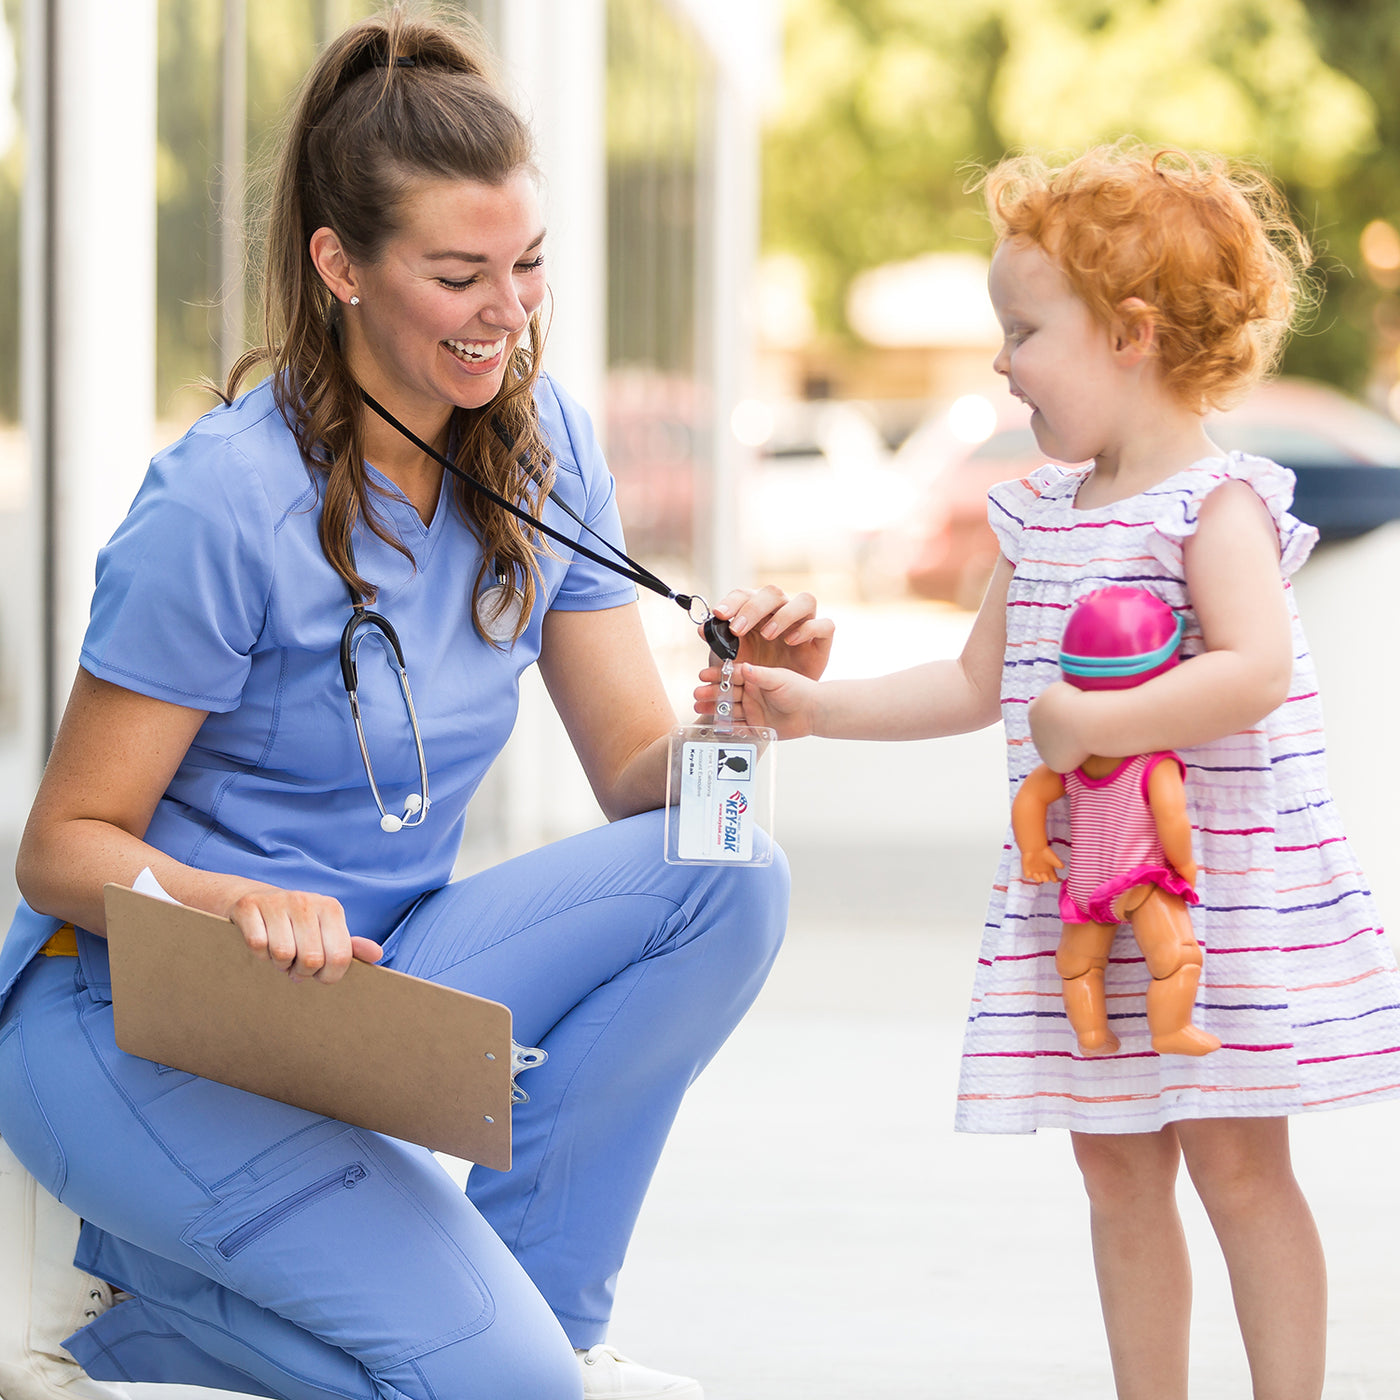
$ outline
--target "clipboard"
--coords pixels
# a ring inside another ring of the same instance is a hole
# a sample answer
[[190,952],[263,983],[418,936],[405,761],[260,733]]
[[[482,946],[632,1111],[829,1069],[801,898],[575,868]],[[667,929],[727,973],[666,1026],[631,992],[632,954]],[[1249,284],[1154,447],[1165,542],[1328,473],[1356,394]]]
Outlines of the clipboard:
[[109,883],[104,886],[116,1043],[127,1053],[502,1171],[511,1168],[511,1012],[499,1003],[356,960],[337,984],[290,980],[284,971],[251,953],[232,921]]

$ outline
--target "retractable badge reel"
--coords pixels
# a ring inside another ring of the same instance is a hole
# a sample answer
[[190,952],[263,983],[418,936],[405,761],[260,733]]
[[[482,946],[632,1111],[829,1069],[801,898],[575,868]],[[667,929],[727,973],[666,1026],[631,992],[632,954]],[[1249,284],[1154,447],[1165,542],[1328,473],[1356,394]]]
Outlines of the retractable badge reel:
[[664,859],[670,864],[771,864],[774,805],[774,770],[777,734],[771,728],[734,724],[732,673],[739,646],[726,621],[715,617],[698,597],[693,604],[704,608],[703,633],[713,653],[722,660],[720,690],[713,723],[679,727],[670,736]]

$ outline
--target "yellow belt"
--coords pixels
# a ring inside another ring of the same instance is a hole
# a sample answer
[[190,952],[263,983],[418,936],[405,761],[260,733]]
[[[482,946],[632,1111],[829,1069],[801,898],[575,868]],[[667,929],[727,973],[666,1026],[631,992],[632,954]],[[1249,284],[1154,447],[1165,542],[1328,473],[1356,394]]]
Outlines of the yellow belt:
[[76,932],[73,924],[67,923],[55,932],[40,951],[47,956],[77,956]]

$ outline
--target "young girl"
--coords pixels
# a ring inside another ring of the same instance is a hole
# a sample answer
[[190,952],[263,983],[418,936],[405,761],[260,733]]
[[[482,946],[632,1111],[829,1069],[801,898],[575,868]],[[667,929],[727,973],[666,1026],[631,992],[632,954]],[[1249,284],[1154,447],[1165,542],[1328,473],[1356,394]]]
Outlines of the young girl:
[[[1119,143],[1055,168],[1032,156],[1005,160],[985,179],[997,241],[989,288],[1005,337],[994,367],[1029,407],[1040,450],[1088,469],[1050,465],[991,491],[990,518],[1004,552],[962,655],[881,678],[820,684],[748,664],[735,669],[745,719],[796,735],[898,740],[944,735],[1005,721],[1012,793],[1039,761],[1068,774],[1088,757],[1176,750],[1184,760],[1201,898],[1192,915],[1205,958],[1196,1016],[1223,1048],[1200,1058],[1153,1052],[1145,1016],[1146,966],[1129,937],[1119,937],[1107,974],[1107,1002],[1120,1047],[1110,1055],[1083,1055],[1060,1005],[1058,884],[1026,882],[1009,841],[994,890],[965,1043],[957,1128],[988,1133],[1068,1127],[1092,1207],[1090,1236],[1120,1400],[1177,1400],[1187,1394],[1190,1271],[1173,1188],[1182,1157],[1224,1250],[1257,1400],[1316,1400],[1324,1375],[1325,1271],[1319,1237],[1289,1165],[1288,1114],[1388,1098],[1400,1091],[1400,976],[1327,791],[1317,685],[1289,583],[1317,536],[1290,514],[1292,474],[1267,460],[1221,452],[1206,434],[1203,413],[1235,398],[1270,368],[1292,315],[1307,248],[1268,182],[1219,159]],[[1133,689],[1077,691],[1059,678],[1059,638],[1069,608],[1085,593],[1115,583],[1147,588],[1184,618],[1183,663]],[[1053,847],[1068,852],[1063,802],[1051,814]]]

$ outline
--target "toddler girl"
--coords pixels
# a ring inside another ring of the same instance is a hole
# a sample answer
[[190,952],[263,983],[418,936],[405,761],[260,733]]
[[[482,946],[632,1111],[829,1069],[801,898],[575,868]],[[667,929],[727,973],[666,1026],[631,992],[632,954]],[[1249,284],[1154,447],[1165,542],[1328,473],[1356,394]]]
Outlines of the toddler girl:
[[[1059,462],[991,491],[989,513],[1003,553],[962,655],[877,679],[820,683],[746,664],[735,670],[745,720],[796,735],[898,740],[958,733],[1004,719],[1012,793],[1039,761],[1068,774],[1088,758],[1175,750],[1183,760],[1198,871],[1194,926],[1205,956],[1196,1018],[1223,1048],[1196,1058],[1153,1051],[1144,1011],[1148,969],[1122,929],[1105,976],[1107,1005],[1119,1047],[1110,1054],[1084,1055],[1062,1010],[1055,955],[1061,928],[1056,884],[1026,881],[1009,840],[991,901],[965,1044],[956,1126],[981,1133],[1068,1127],[1090,1200],[1092,1251],[1120,1400],[1178,1400],[1186,1396],[1190,1271],[1173,1188],[1182,1157],[1225,1253],[1257,1400],[1317,1400],[1324,1376],[1325,1268],[1317,1232],[1289,1165],[1288,1114],[1378,1100],[1400,1092],[1400,976],[1327,791],[1317,685],[1289,583],[1317,536],[1290,514],[1292,474],[1268,460],[1219,451],[1202,415],[1235,399],[1272,365],[1293,313],[1309,250],[1268,181],[1217,158],[1118,143],[1054,168],[1034,156],[1006,159],[983,182],[998,240],[988,285],[1005,337],[994,367],[1029,407],[1039,449]],[[1059,679],[1059,640],[1069,608],[1087,592],[1116,584],[1146,588],[1184,619],[1183,663],[1133,689],[1079,691]],[[1051,809],[1051,846],[1072,863],[1064,802]]]

